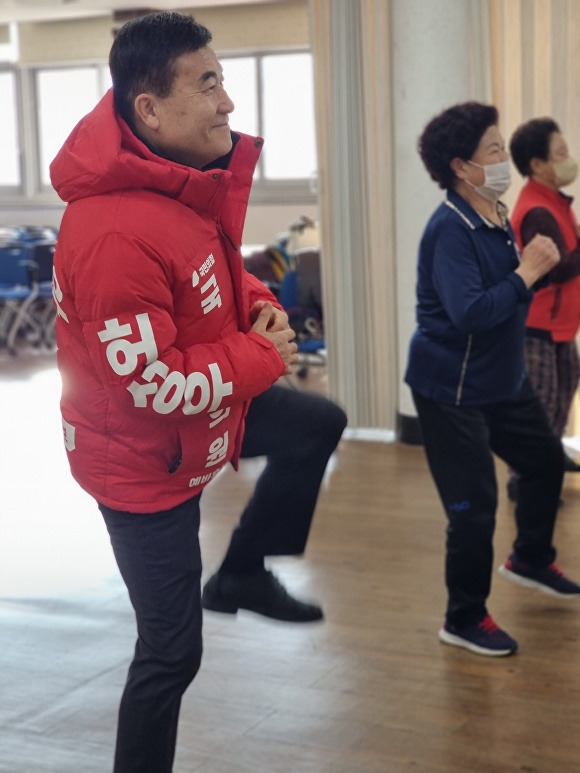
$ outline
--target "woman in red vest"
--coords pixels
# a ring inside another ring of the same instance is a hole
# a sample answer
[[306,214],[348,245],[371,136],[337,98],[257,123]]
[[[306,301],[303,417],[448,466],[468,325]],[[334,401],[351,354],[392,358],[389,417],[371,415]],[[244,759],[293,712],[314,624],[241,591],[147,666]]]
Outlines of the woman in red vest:
[[[580,324],[580,257],[579,228],[572,207],[573,198],[559,190],[575,181],[578,173],[578,164],[572,156],[557,123],[548,117],[529,120],[516,130],[510,141],[511,156],[520,173],[528,179],[521,191],[510,219],[521,250],[538,233],[548,236],[555,241],[562,261],[549,273],[549,282],[535,293],[527,319],[525,346],[526,366],[531,381],[542,401],[553,429],[562,438],[580,375],[580,368],[576,337]],[[508,494],[512,500],[517,499],[517,475],[513,474],[508,483]],[[565,471],[580,471],[580,465],[566,455]]]

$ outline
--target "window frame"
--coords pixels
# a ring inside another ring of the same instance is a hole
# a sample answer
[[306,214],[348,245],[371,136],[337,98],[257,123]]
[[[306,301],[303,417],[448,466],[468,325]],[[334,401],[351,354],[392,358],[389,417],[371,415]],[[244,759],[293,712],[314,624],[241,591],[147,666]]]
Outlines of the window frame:
[[[249,203],[262,204],[315,204],[317,200],[317,175],[313,177],[288,179],[274,179],[265,177],[263,158],[258,161],[258,176],[254,179]],[[226,70],[228,59],[241,58],[256,58],[256,81],[255,86],[257,95],[258,127],[258,135],[264,137],[264,112],[262,62],[264,58],[273,56],[312,53],[311,48],[307,46],[289,47],[217,52],[218,58]],[[235,131],[235,114],[232,123]]]
[[34,190],[42,196],[55,192],[51,186],[42,182],[40,128],[40,117],[38,83],[38,74],[43,71],[75,70],[84,69],[97,71],[98,99],[102,98],[108,89],[106,83],[108,72],[108,64],[100,60],[94,60],[74,63],[70,62],[64,63],[51,63],[29,68],[31,79],[31,88],[33,96],[34,137],[35,153],[34,184]]
[[22,125],[23,119],[22,101],[19,74],[18,68],[9,62],[0,62],[0,74],[8,73],[12,74],[13,78],[15,97],[14,101],[16,129],[16,139],[18,150],[18,161],[17,166],[19,177],[19,182],[15,185],[4,185],[0,184],[0,199],[9,198],[16,198],[22,196],[24,191],[25,170],[24,169],[23,159],[25,155],[24,151]]
[[[0,62],[0,70],[13,72],[15,77],[17,134],[20,154],[20,186],[0,186],[0,204],[3,209],[20,208],[58,208],[64,205],[52,187],[41,182],[38,95],[37,91],[38,71],[47,70],[97,68],[101,97],[106,92],[108,79],[108,62],[102,59],[34,63],[20,66],[16,63]],[[258,173],[253,183],[250,198],[250,204],[262,204],[291,205],[300,203],[315,204],[317,200],[317,177],[298,179],[268,179],[263,177],[263,161],[258,161]],[[263,124],[262,69],[261,60],[268,56],[311,53],[311,49],[305,46],[291,48],[229,51],[217,52],[218,58],[225,61],[236,58],[255,58],[257,62],[255,87],[257,91],[256,108],[258,112],[258,134],[262,136],[261,131]]]

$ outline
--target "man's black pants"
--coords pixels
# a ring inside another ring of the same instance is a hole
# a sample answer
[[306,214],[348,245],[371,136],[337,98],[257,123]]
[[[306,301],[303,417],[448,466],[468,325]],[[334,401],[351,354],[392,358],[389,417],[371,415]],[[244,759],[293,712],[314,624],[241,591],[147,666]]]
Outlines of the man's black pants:
[[550,427],[541,402],[526,379],[519,393],[511,399],[489,405],[473,407],[458,407],[435,402],[414,392],[413,396],[419,417],[429,466],[447,516],[446,583],[448,591],[447,622],[460,627],[476,621],[486,614],[486,600],[490,592],[493,558],[493,537],[498,496],[493,454],[498,456],[519,473],[518,500],[515,511],[517,532],[513,548],[522,561],[538,567],[550,564],[556,558],[552,540],[563,475],[563,450],[560,440]]
[[[143,515],[118,511],[99,505],[109,532],[116,559],[136,614],[138,637],[119,711],[114,773],[171,773],[174,755],[181,697],[199,669],[202,652],[202,614],[200,601],[201,563],[199,541],[200,499],[200,494],[171,510]],[[242,456],[247,458],[266,455],[267,462],[249,502],[232,537],[226,560],[241,567],[254,565],[266,555],[299,554],[304,551],[324,471],[346,425],[346,416],[338,406],[323,397],[275,386],[253,400],[247,417]]]

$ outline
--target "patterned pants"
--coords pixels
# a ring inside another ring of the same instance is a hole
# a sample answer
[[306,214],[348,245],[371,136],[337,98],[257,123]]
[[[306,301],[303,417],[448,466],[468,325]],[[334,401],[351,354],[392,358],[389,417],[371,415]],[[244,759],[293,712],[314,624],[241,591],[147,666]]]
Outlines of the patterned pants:
[[576,341],[562,342],[554,342],[526,335],[525,342],[525,354],[527,371],[529,378],[545,409],[551,426],[559,437],[563,436],[569,413],[580,376],[580,363]]

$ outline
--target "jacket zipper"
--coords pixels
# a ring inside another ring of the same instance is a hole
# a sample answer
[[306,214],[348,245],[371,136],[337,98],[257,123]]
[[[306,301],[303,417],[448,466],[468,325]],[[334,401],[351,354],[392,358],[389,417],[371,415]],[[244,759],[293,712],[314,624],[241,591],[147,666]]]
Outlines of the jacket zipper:
[[224,229],[221,222],[221,214],[219,214],[216,220],[217,227],[220,234],[227,240],[230,245],[236,252],[239,248],[234,242],[227,232]]
[[471,333],[468,338],[467,346],[462,365],[461,372],[456,397],[455,405],[459,406],[461,401],[463,386],[465,378],[468,361],[470,353],[472,346],[472,339],[473,337]]

